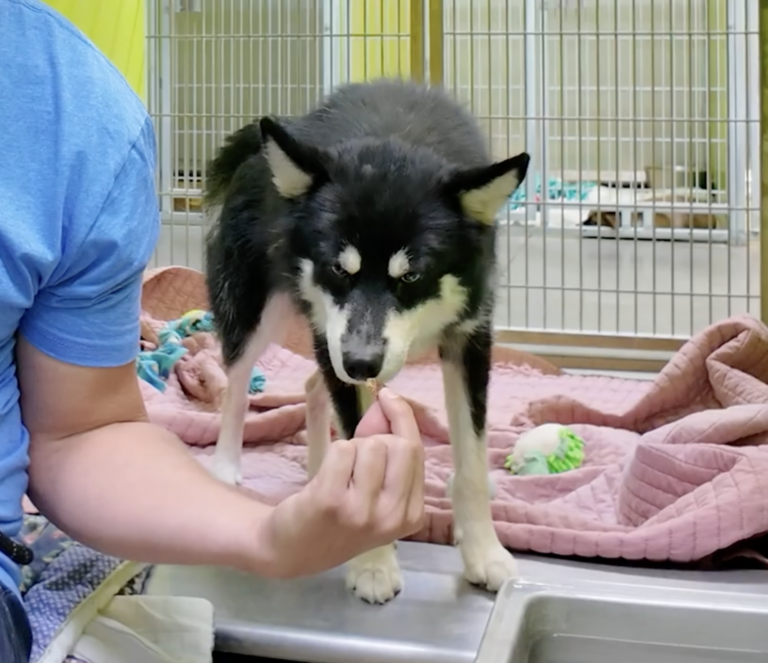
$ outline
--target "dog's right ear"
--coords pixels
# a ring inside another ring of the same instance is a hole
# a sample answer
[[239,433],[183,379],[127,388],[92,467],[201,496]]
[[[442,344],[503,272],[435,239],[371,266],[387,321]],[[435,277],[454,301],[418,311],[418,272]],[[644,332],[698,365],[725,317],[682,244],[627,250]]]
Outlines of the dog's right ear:
[[488,166],[473,168],[456,173],[445,185],[445,191],[450,195],[457,195],[465,215],[485,225],[492,225],[499,210],[507,199],[513,194],[525,177],[530,161],[530,156],[525,152],[516,156]]
[[303,145],[297,141],[275,119],[265,117],[260,120],[264,154],[272,174],[272,180],[278,192],[283,198],[292,199],[302,196],[314,185],[328,176],[321,162],[319,151],[310,146]]

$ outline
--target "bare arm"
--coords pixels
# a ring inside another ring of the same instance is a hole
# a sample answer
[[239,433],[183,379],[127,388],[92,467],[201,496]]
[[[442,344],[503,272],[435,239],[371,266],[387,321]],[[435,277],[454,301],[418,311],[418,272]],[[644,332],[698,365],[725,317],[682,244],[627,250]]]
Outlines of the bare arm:
[[[380,393],[380,405],[373,405],[359,430],[368,437],[333,444],[318,474],[306,488],[272,508],[216,480],[192,456],[177,437],[147,422],[133,363],[115,368],[83,368],[50,358],[20,337],[17,351],[22,414],[30,435],[30,497],[45,516],[75,539],[110,555],[150,563],[225,565],[265,576],[294,577],[327,570],[364,551],[418,531],[423,521],[423,454],[420,435],[410,406],[387,391]],[[392,430],[394,435],[376,433]]]
[[64,363],[47,356],[20,337],[17,349],[17,357],[23,418],[30,434],[30,496],[37,506],[52,522],[83,543],[115,556],[152,563],[219,564],[270,575],[270,563],[257,534],[273,508],[261,504],[242,493],[213,479],[175,436],[147,422],[133,363],[117,368],[85,368]]

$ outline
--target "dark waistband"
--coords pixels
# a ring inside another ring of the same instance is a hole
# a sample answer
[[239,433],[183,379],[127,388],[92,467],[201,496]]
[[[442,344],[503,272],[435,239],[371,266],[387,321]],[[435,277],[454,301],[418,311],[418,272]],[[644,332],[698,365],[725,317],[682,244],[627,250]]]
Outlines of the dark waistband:
[[28,565],[33,561],[34,557],[33,551],[28,547],[12,539],[0,531],[0,553],[4,555],[20,566],[24,566]]

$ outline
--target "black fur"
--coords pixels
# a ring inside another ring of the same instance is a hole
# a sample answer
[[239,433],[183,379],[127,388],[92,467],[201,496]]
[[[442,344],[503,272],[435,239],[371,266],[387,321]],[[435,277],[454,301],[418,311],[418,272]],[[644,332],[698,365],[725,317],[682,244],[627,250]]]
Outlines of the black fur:
[[[209,168],[206,203],[223,205],[219,219],[207,239],[207,280],[213,314],[222,342],[224,360],[229,367],[242,356],[246,343],[259,324],[263,307],[272,293],[289,292],[299,310],[311,318],[311,305],[297,294],[301,258],[310,258],[315,267],[314,281],[338,303],[352,307],[350,330],[373,348],[375,332],[383,323],[383,310],[407,311],[439,295],[440,277],[452,274],[467,291],[466,306],[447,335],[455,338],[458,322],[476,320],[480,323],[471,338],[455,339],[444,347],[462,348],[453,359],[463,365],[470,392],[475,428],[483,428],[490,350],[490,325],[494,298],[495,224],[480,222],[465,215],[459,196],[515,169],[522,182],[530,159],[524,154],[493,165],[480,130],[472,116],[442,91],[408,83],[388,80],[344,86],[306,115],[289,121],[266,118],[245,126],[228,138]],[[354,386],[336,377],[322,329],[315,329],[316,356],[346,434],[350,436],[360,418]],[[264,151],[267,140],[273,140],[312,181],[304,194],[287,200],[278,193]],[[402,247],[408,247],[411,269],[421,275],[413,284],[387,277],[388,259]],[[352,279],[333,270],[345,242],[352,242],[362,257],[362,270]]]
[[340,380],[335,373],[329,357],[325,338],[320,334],[314,334],[314,343],[315,357],[327,388],[336,413],[341,432],[345,439],[351,439],[357,426],[361,419],[362,415],[356,387]]
[[251,123],[243,127],[225,139],[225,144],[219,150],[217,156],[209,165],[206,177],[206,201],[209,205],[223,202],[225,196],[231,182],[240,166],[251,157],[259,153],[262,146],[262,140],[261,131],[257,123]]

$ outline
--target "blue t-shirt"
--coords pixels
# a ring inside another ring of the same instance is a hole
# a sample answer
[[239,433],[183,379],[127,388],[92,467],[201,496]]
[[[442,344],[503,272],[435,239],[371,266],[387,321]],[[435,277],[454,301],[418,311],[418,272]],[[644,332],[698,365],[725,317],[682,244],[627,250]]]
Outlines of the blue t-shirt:
[[[22,523],[22,499],[27,487],[28,435],[21,418],[14,357],[15,337],[18,331],[37,349],[59,360],[80,366],[111,367],[130,363],[138,352],[141,275],[154,249],[159,231],[159,212],[154,181],[155,145],[153,129],[145,108],[119,72],[72,24],[38,0],[0,0],[0,273],[0,530],[13,537]],[[0,553],[0,583],[16,589],[20,570]]]

